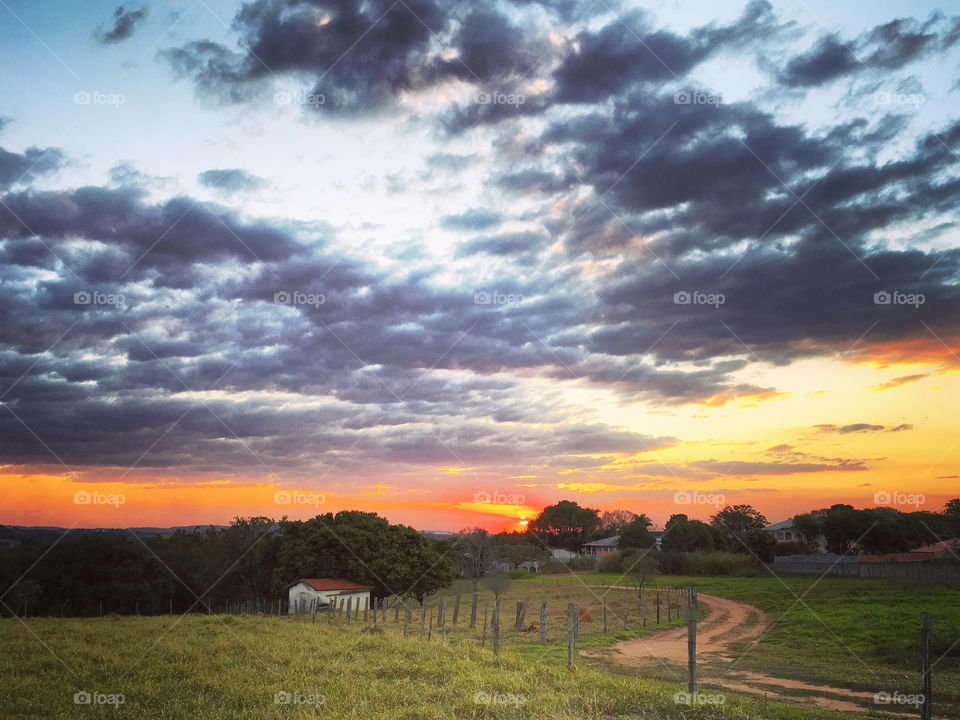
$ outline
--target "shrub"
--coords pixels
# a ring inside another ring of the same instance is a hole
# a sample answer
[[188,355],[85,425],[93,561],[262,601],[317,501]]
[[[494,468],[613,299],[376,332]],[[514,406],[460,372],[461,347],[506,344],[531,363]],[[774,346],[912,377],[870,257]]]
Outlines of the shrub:
[[796,555],[808,554],[809,549],[805,543],[797,541],[779,543],[774,549],[775,556]]
[[552,558],[541,564],[541,572],[547,574],[558,574],[568,572],[568,566],[560,561]]
[[509,571],[509,577],[512,579],[521,579],[526,578],[532,575],[528,570],[521,568],[515,568]]
[[575,570],[593,570],[596,565],[596,558],[588,556],[579,556],[572,559],[569,563],[569,568]]
[[617,550],[599,559],[597,563],[597,570],[600,572],[616,573],[623,572],[622,562],[623,556],[621,551]]
[[744,575],[754,569],[755,565],[752,556],[738,553],[723,552],[703,553],[690,553],[666,552],[661,554],[658,568],[661,573],[683,575],[718,575],[723,576]]

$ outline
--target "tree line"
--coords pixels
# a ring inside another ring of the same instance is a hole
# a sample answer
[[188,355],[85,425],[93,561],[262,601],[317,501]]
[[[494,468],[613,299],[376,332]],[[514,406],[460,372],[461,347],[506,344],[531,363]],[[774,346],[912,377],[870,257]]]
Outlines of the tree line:
[[65,537],[50,545],[28,540],[0,551],[0,587],[9,588],[0,599],[0,614],[22,614],[84,616],[114,613],[221,612],[228,602],[264,599],[286,598],[288,585],[303,577],[337,577],[372,586],[374,598],[398,594],[419,598],[449,585],[456,574],[455,562],[440,544],[408,526],[393,524],[374,513],[348,511],[321,515],[308,520],[274,520],[265,517],[237,518],[226,528],[211,527],[200,532],[177,531],[170,535],[142,538],[132,535]]
[[592,558],[578,558],[566,567],[551,559],[550,549],[562,548],[577,554],[591,540],[618,535],[615,560],[641,582],[656,569],[683,567],[675,562],[680,555],[740,554],[746,562],[772,561],[774,554],[812,552],[823,546],[830,552],[894,553],[960,536],[960,499],[952,499],[941,513],[927,511],[903,512],[888,507],[859,510],[840,504],[795,516],[793,526],[801,538],[795,543],[779,543],[765,530],[767,519],[748,504],[722,507],[706,522],[675,513],[667,521],[659,552],[648,516],[622,509],[602,512],[564,500],[545,508],[524,532],[491,534],[480,528],[468,528],[449,538],[437,540],[369,512],[349,511],[320,515],[308,520],[237,518],[227,527],[143,538],[132,535],[68,535],[50,544],[29,540],[0,550],[0,613],[83,616],[111,613],[217,612],[234,601],[286,598],[288,585],[304,577],[337,577],[372,586],[374,599],[397,595],[421,598],[448,586],[458,576],[488,584],[491,577],[535,559],[542,573],[593,567]]

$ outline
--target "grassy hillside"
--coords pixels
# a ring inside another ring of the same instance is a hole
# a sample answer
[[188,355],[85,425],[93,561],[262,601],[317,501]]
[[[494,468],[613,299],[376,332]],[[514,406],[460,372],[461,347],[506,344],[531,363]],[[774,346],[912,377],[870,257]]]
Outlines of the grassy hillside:
[[[307,717],[444,719],[463,718],[713,718],[783,720],[835,720],[843,715],[804,707],[728,698],[723,705],[692,707],[674,704],[675,685],[608,674],[580,667],[571,672],[547,655],[535,660],[506,647],[498,659],[471,641],[452,642],[405,640],[391,623],[382,635],[361,635],[361,624],[338,626],[269,617],[197,616],[185,617],[110,617],[99,619],[30,619],[28,628],[15,619],[0,620],[0,717],[40,719],[129,717],[141,720],[211,720]],[[73,694],[82,691],[101,693],[100,700],[123,694],[122,705],[76,705]],[[276,703],[277,693],[289,693],[294,702]]]

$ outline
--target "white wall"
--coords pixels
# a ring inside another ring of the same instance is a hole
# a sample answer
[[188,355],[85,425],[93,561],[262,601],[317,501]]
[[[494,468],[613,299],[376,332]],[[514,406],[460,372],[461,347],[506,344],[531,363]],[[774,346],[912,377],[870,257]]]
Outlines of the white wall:
[[308,610],[312,599],[317,598],[322,603],[336,602],[338,605],[342,598],[345,604],[348,599],[352,599],[352,608],[358,607],[363,608],[365,600],[369,603],[371,595],[370,591],[354,591],[346,593],[342,591],[318,591],[302,582],[290,587],[288,594],[289,606],[288,614],[294,614],[299,605],[301,597],[305,598],[305,603]]

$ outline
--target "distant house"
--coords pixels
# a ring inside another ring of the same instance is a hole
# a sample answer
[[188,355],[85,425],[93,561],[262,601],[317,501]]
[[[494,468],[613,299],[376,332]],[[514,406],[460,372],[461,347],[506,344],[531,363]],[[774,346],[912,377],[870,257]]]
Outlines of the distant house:
[[568,563],[578,555],[574,552],[565,548],[549,548],[551,559],[553,559],[563,563]]
[[788,519],[768,526],[763,529],[775,537],[778,543],[803,541],[799,532],[793,529],[793,518]]
[[601,557],[609,554],[618,548],[619,535],[609,537],[586,543],[582,546],[582,554],[593,557]]
[[662,540],[665,534],[665,530],[651,530],[650,532],[653,536],[655,540],[655,550],[661,550]]
[[499,561],[497,564],[497,571],[507,573],[515,569],[520,569],[525,570],[530,573],[537,573],[539,570],[539,562],[535,560],[531,561],[523,561],[515,565],[509,561]]
[[347,580],[332,578],[318,578],[314,579],[299,579],[288,587],[289,613],[294,615],[298,608],[308,609],[314,599],[318,600],[318,607],[324,608],[335,602],[339,604],[340,600],[352,599],[352,607],[359,607],[365,601],[369,603],[373,587],[358,584]]

